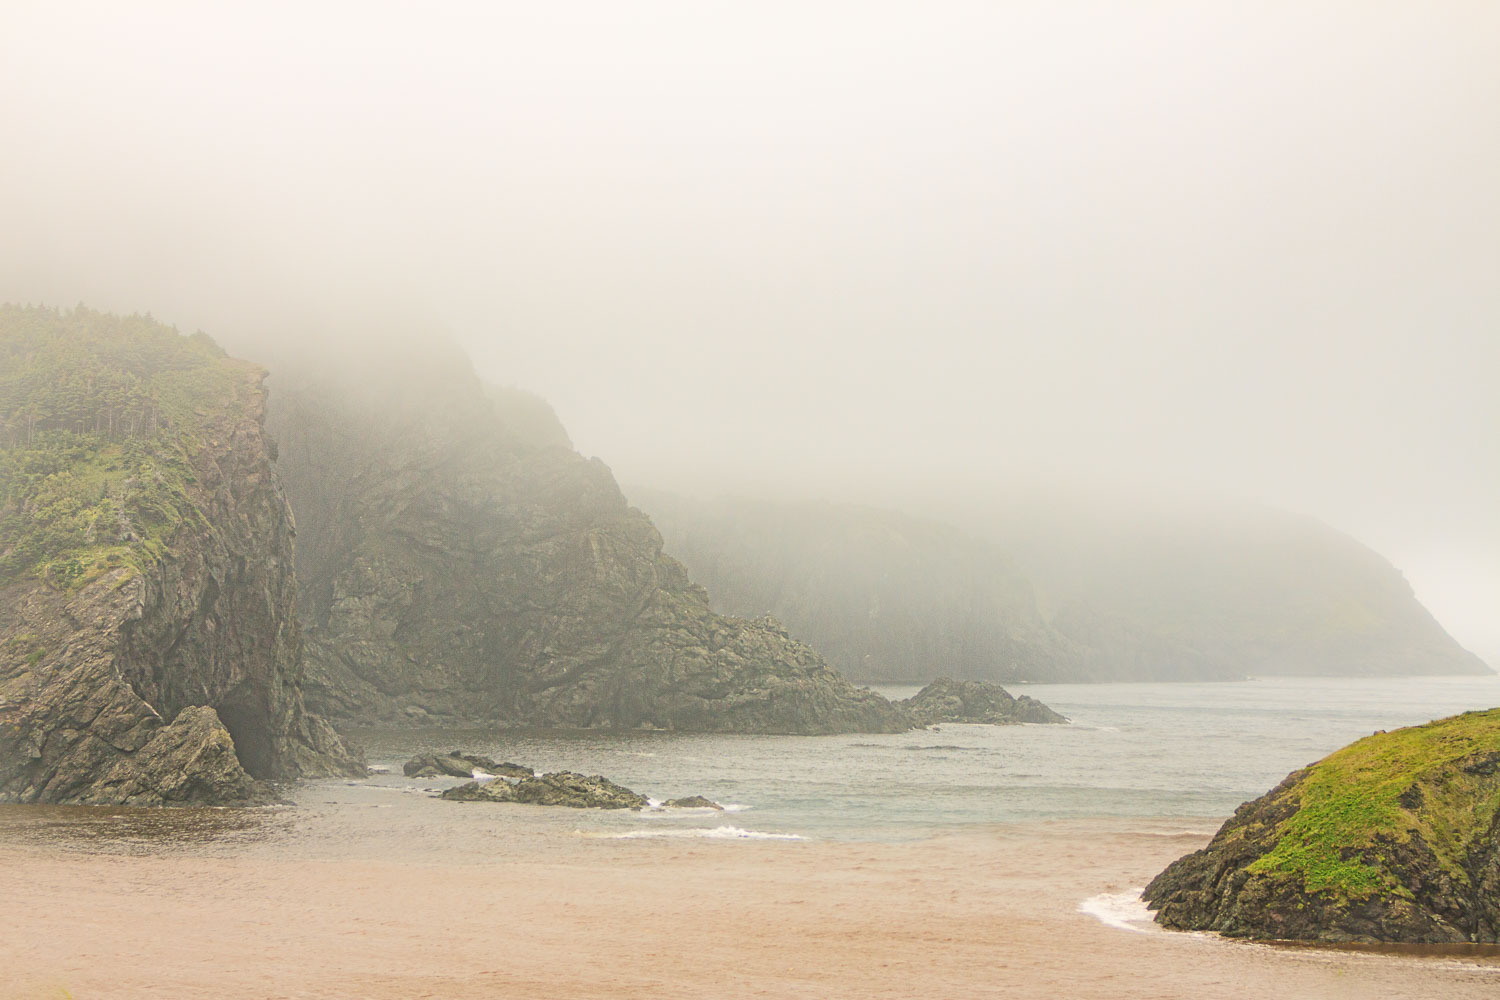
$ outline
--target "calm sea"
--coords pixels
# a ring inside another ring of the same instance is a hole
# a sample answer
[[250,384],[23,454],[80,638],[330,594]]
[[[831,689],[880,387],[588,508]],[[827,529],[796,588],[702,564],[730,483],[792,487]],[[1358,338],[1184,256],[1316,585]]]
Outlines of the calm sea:
[[[606,776],[659,800],[699,793],[730,807],[731,813],[654,812],[632,813],[570,812],[565,821],[587,833],[644,836],[734,835],[734,831],[819,838],[903,840],[977,824],[1098,816],[1195,817],[1217,820],[1276,784],[1286,773],[1369,733],[1500,704],[1500,677],[1410,678],[1378,680],[1278,679],[1206,684],[1032,685],[1023,690],[1073,719],[1071,725],[984,726],[951,724],[902,734],[813,737],[495,731],[360,732],[372,764],[390,769],[367,784],[390,791],[445,787],[458,781],[406,780],[399,765],[419,751],[458,748],[547,770],[568,769]],[[908,697],[916,688],[881,688],[889,698]]]
[[[1500,704],[1500,676],[1377,680],[1278,679],[1206,684],[1032,685],[1023,689],[1073,719],[1072,725],[981,726],[952,724],[902,734],[810,737],[492,730],[366,730],[355,734],[380,772],[366,781],[306,781],[290,791],[298,808],[261,810],[142,810],[0,807],[0,839],[51,843],[71,848],[153,852],[175,845],[198,851],[261,849],[301,856],[458,857],[470,853],[491,855],[519,837],[538,843],[554,838],[679,838],[904,841],[991,824],[1094,817],[1165,817],[1207,833],[1241,803],[1268,790],[1288,772],[1370,732]],[[418,752],[457,749],[525,764],[541,771],[565,769],[606,776],[659,801],[699,793],[727,806],[726,811],[662,809],[615,812],[437,801],[432,795],[460,779],[407,779],[400,765]],[[915,688],[879,688],[889,697],[908,697]]]

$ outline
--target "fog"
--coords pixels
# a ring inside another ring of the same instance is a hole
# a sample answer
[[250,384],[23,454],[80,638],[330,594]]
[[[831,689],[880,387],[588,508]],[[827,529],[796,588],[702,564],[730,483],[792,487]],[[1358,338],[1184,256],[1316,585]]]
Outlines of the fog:
[[278,341],[325,336],[351,348],[373,329],[456,339],[490,380],[529,388],[552,401],[580,450],[607,460],[622,481],[702,494],[723,491],[861,500],[918,509],[941,498],[1053,487],[1246,498],[1316,515],[1383,551],[1462,642],[1500,660],[1500,59],[1500,7],[1490,3],[1183,3],[685,3],[7,4],[0,33],[0,299],[145,312],[254,356]]

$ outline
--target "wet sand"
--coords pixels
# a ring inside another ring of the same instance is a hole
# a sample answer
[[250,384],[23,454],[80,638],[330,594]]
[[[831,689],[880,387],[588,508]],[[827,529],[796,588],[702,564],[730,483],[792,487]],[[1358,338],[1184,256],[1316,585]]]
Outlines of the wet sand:
[[493,855],[442,858],[440,845],[413,859],[373,856],[332,857],[242,849],[146,851],[0,835],[0,997],[343,998],[801,997],[1218,998],[1458,998],[1500,996],[1500,958],[1418,957],[1270,947],[1203,936],[1120,929],[1078,910],[1087,898],[1137,887],[1175,857],[1206,842],[1205,833],[1175,834],[1171,822],[1110,820],[1014,825],[899,844],[597,838],[555,831],[498,841]]

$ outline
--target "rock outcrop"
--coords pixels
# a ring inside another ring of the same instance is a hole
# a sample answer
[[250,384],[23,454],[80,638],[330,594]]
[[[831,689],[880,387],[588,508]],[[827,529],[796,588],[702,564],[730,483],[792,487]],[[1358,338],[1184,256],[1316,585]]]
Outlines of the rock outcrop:
[[702,796],[696,795],[664,801],[663,806],[670,808],[705,808],[717,811],[725,811],[723,806]]
[[1146,888],[1144,896],[1163,926],[1254,938],[1335,942],[1500,943],[1500,708],[1367,737],[1289,776],[1267,795],[1241,806],[1206,847],[1173,863]]
[[995,724],[1000,725],[1030,723],[1067,724],[1069,720],[1037,700],[1025,695],[1014,697],[1001,686],[982,681],[957,681],[950,678],[940,678],[900,704],[908,710],[916,724],[926,726],[943,723]]
[[275,449],[262,428],[265,396],[260,368],[228,358],[203,335],[186,338],[147,319],[4,306],[0,311],[0,671],[0,801],[145,804],[244,803],[272,798],[262,780],[365,772],[326,723],[305,710],[299,688],[301,667],[292,564],[292,523],[272,463]]
[[457,750],[444,754],[421,754],[408,761],[403,767],[403,773],[409,777],[426,777],[445,776],[471,778],[476,770],[491,775],[509,777],[532,777],[534,772],[531,768],[509,762],[497,762],[490,758],[480,755],[465,754]]
[[465,359],[436,351],[395,364],[381,358],[380,370],[290,362],[277,369],[273,426],[282,445],[282,471],[299,526],[298,572],[309,643],[309,699],[320,711],[348,719],[402,723],[439,721],[546,726],[797,733],[901,730],[909,725],[905,714],[875,693],[856,688],[773,621],[729,618],[711,611],[706,593],[663,548],[650,520],[626,503],[607,467],[557,444],[555,432],[536,442],[508,427]]
[[566,771],[524,777],[514,782],[499,778],[483,783],[475,781],[444,791],[440,798],[459,801],[514,802],[519,803],[580,808],[625,809],[640,810],[650,803],[646,797],[600,776],[588,776]]

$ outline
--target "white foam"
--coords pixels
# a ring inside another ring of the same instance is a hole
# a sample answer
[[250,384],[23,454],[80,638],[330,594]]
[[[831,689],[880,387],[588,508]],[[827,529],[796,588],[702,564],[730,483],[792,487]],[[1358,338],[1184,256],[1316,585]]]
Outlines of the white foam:
[[476,767],[471,772],[471,778],[481,783],[485,783],[494,780],[496,776]]
[[1078,911],[1093,917],[1110,927],[1141,933],[1151,932],[1156,929],[1150,910],[1141,898],[1143,887],[1137,887],[1118,893],[1105,893],[1088,898],[1079,904]]
[[1204,837],[1211,836],[1217,831],[1212,829],[1207,830],[1182,829],[1173,831],[1147,831],[1148,835],[1163,837]]
[[746,804],[724,803],[722,806],[723,811],[727,813],[736,813],[750,810],[752,807]]
[[614,834],[597,834],[605,839],[640,839],[665,837],[674,838],[749,840],[802,841],[808,838],[795,834],[775,833],[747,830],[732,826],[720,826],[713,828],[701,828],[646,830],[636,830]]

